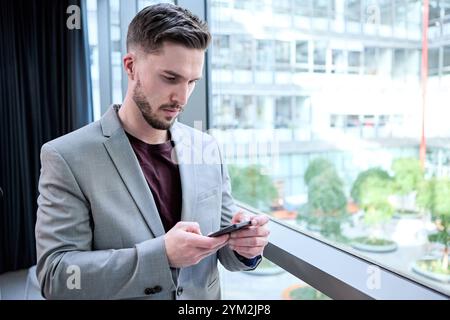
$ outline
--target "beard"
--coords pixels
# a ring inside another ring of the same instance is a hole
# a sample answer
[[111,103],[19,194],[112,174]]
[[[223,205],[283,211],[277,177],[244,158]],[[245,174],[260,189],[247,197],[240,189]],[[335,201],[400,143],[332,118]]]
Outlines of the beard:
[[[135,88],[133,92],[133,100],[139,109],[143,117],[148,124],[152,127],[156,129],[163,130],[168,130],[175,121],[178,115],[170,119],[162,117],[158,117],[155,111],[150,104],[148,100],[143,93],[140,81],[138,80]],[[177,109],[181,113],[183,110],[182,106],[175,104],[163,104],[157,109]]]

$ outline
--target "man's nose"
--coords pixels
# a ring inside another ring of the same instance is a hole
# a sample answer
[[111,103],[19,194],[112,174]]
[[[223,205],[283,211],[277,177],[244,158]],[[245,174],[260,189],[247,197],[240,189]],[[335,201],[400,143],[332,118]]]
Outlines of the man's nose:
[[173,93],[171,98],[172,102],[176,103],[181,106],[183,106],[188,103],[187,102],[187,101],[190,95],[190,89],[188,85],[183,84],[179,86],[178,86],[174,92]]

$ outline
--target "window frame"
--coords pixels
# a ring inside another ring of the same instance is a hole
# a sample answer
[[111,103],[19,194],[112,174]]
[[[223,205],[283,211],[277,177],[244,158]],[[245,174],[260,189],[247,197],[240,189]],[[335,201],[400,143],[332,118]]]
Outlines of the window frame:
[[[344,299],[367,300],[375,299],[386,300],[422,299],[439,300],[447,300],[449,297],[443,293],[420,283],[406,276],[388,269],[376,262],[343,249],[336,245],[315,237],[304,231],[298,230],[277,220],[270,218],[269,226],[270,232],[269,242],[263,254],[266,258],[326,295],[333,299]],[[372,289],[368,283],[373,272],[378,272],[379,285]],[[264,214],[240,202],[236,202],[243,211],[254,214]],[[330,261],[337,261],[331,264]]]

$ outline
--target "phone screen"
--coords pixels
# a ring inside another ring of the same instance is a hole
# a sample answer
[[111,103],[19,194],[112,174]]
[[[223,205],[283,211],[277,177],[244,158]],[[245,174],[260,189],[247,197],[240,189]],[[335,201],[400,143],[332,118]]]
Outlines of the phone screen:
[[249,227],[251,225],[251,221],[249,220],[250,221],[246,221],[228,226],[220,230],[215,232],[208,235],[210,237],[216,237],[224,234],[229,233],[240,230],[241,229]]

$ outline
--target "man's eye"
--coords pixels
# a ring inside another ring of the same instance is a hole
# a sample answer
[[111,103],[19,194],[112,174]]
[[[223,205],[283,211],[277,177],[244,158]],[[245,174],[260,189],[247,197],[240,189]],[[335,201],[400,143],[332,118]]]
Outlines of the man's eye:
[[172,82],[176,80],[176,78],[174,77],[170,77],[164,76],[164,77],[167,81]]

